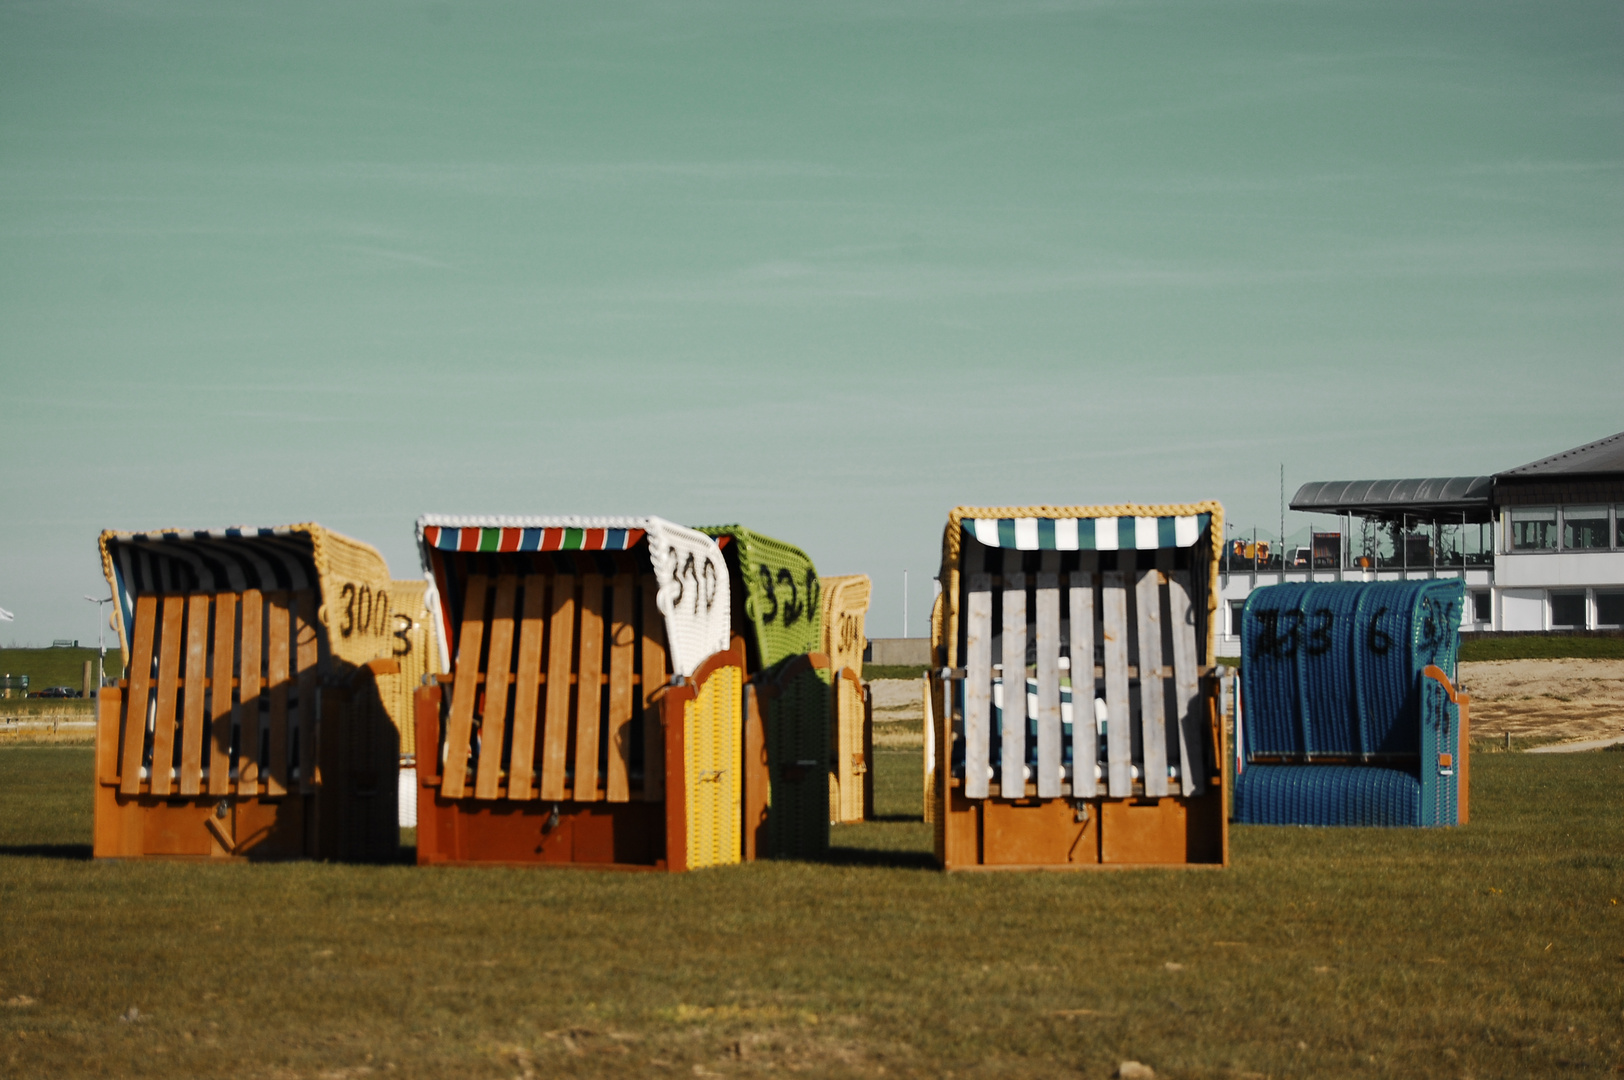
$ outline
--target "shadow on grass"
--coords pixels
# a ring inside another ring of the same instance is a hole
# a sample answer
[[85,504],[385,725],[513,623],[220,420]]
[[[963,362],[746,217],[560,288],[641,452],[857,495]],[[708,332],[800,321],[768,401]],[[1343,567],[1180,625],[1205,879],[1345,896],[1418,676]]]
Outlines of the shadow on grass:
[[859,866],[882,868],[911,869],[936,869],[937,865],[933,855],[928,852],[913,850],[900,850],[831,846],[825,858],[817,861],[830,865]]
[[22,845],[0,845],[0,857],[7,856],[57,859],[75,861],[86,861],[92,858],[92,846],[88,844],[26,844]]

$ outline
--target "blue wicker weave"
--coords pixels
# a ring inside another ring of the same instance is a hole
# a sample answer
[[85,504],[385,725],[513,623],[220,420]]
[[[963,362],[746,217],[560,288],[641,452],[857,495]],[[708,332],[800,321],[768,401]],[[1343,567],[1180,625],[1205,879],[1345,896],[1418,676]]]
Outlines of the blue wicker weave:
[[1421,823],[1421,783],[1410,771],[1384,767],[1344,765],[1248,765],[1236,780],[1234,805],[1235,821],[1246,824],[1334,826],[1415,826]]
[[[1434,664],[1453,680],[1465,587],[1459,579],[1282,585],[1254,590],[1243,614],[1243,771],[1237,782],[1236,820],[1304,824],[1454,824],[1456,817],[1454,764],[1459,752],[1458,711],[1438,684],[1420,673]],[[1384,792],[1397,791],[1375,773],[1402,771],[1414,780],[1413,808],[1402,814],[1383,812],[1379,821],[1350,820],[1347,812],[1311,808],[1314,798],[1366,808],[1374,794],[1348,802],[1351,781],[1338,770],[1372,770],[1371,783]],[[1315,758],[1338,758],[1339,764],[1315,763]],[[1246,790],[1249,809],[1243,812],[1241,792]]]

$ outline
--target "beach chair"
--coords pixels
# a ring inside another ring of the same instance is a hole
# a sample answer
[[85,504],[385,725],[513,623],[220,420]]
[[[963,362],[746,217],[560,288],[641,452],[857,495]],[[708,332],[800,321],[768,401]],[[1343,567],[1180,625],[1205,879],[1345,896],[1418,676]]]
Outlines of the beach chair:
[[742,808],[747,792],[742,704],[746,667],[744,639],[733,636],[730,579],[721,550],[709,536],[655,517],[424,517],[418,521],[417,534],[446,667],[417,692],[418,863],[534,864],[681,871],[740,862],[744,856]]
[[699,530],[717,540],[728,568],[733,606],[733,631],[746,644],[745,737],[748,790],[744,809],[746,857],[822,858],[828,851],[830,814],[826,776],[830,773],[831,671],[829,657],[822,650],[824,639],[822,585],[811,559],[798,547],[737,525],[703,526]]
[[1222,730],[1218,720],[1212,651],[1222,510],[1216,502],[1169,506],[957,508],[943,533],[942,600],[935,608],[932,630],[933,817],[938,861],[948,870],[1008,868],[1080,869],[1151,865],[1227,866]]
[[1243,646],[1234,807],[1235,821],[1249,824],[1431,826],[1466,824],[1468,818],[1469,698],[1454,687],[1464,587],[1459,578],[1430,580],[1282,584],[1254,590],[1245,604],[1241,637]]
[[873,786],[872,697],[862,674],[866,642],[864,625],[873,586],[867,574],[822,578],[823,602],[823,652],[829,656],[834,679],[835,701],[832,766],[829,777],[830,820],[834,823],[858,822],[873,816]]
[[115,621],[128,677],[101,690],[98,705],[94,852],[97,857],[320,858],[386,862],[397,856],[400,731],[408,716],[401,676],[433,664],[420,582],[394,582],[376,549],[313,524],[271,528],[234,528],[208,531],[104,532],[99,541],[100,557],[116,603]]

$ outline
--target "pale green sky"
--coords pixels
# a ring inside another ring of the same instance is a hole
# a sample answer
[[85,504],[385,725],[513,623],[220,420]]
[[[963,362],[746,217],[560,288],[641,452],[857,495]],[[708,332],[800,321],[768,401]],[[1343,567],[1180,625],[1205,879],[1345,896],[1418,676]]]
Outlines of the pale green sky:
[[400,576],[417,574],[410,527],[418,513],[655,513],[688,523],[736,520],[803,545],[825,573],[868,571],[878,583],[870,634],[900,633],[901,569],[912,570],[911,631],[921,634],[946,511],[957,503],[1223,500],[1236,526],[1275,528],[1280,461],[1290,490],[1310,479],[1488,473],[1624,429],[1624,26],[1618,3],[1189,3],[233,4],[211,3],[0,3],[0,399],[4,405],[0,548],[0,640],[94,639],[98,529],[318,521],[379,545]]

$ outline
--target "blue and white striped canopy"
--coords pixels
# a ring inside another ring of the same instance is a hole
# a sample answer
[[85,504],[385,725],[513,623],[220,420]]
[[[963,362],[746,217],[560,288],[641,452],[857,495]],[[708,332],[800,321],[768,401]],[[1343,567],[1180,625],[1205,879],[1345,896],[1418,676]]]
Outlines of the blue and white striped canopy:
[[966,536],[987,547],[1019,550],[1106,551],[1193,547],[1211,524],[1211,513],[1194,515],[1146,517],[1058,518],[966,518],[961,521]]

